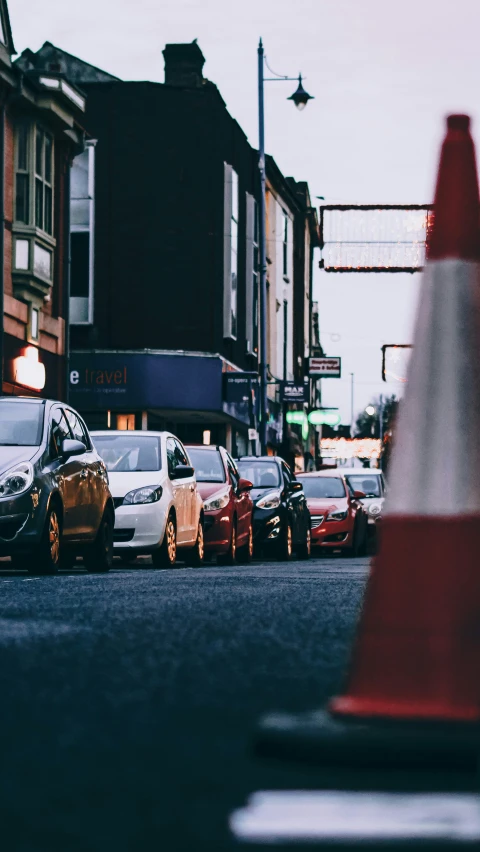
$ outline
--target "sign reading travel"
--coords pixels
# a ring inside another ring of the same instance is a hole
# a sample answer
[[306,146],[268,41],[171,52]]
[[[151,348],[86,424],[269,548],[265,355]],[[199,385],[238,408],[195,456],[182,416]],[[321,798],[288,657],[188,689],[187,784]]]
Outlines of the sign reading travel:
[[292,381],[280,381],[280,398],[282,403],[297,402],[308,402],[308,395],[309,385],[305,383],[296,383]]
[[341,378],[341,357],[312,357],[308,359],[308,365],[309,375],[324,378]]

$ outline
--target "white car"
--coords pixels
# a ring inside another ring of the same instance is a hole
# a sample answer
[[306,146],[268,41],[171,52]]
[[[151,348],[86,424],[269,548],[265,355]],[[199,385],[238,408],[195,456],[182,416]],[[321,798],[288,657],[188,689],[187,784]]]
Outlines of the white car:
[[194,470],[182,443],[170,432],[105,430],[90,432],[95,448],[104,461],[108,471],[110,489],[115,507],[114,554],[131,563],[139,554],[151,554],[154,567],[173,567],[177,554],[190,564],[199,566],[203,561],[204,551],[203,525],[204,521],[203,501],[198,491]]
[[362,491],[366,496],[361,501],[367,511],[369,528],[370,533],[374,532],[375,523],[382,517],[385,498],[386,486],[384,475],[382,470],[378,469],[355,467],[346,468],[342,467],[340,470],[353,490]]

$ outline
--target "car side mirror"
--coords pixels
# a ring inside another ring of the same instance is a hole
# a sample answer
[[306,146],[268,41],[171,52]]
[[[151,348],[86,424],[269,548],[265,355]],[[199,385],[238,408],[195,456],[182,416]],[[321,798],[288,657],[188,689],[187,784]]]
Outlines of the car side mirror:
[[61,449],[61,454],[64,459],[68,459],[69,457],[81,455],[86,452],[86,445],[82,442],[78,440],[74,439],[66,439],[62,442]]
[[297,480],[296,480],[291,483],[291,490],[292,492],[296,492],[303,491],[303,484]]
[[249,480],[245,478],[240,478],[238,483],[237,490],[239,494],[244,492],[249,491],[253,488],[253,483]]
[[170,479],[175,480],[188,478],[194,476],[194,468],[188,465],[179,465],[174,468],[170,474]]
[[366,498],[366,494],[362,491],[358,490],[355,490],[354,493],[354,498],[358,500],[360,500]]

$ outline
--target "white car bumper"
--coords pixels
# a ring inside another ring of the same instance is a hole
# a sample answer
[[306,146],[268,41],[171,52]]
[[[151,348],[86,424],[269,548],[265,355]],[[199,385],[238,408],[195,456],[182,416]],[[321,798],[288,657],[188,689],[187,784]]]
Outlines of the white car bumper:
[[114,551],[133,551],[150,553],[162,545],[166,523],[166,510],[163,499],[155,503],[131,505],[120,505],[115,512]]

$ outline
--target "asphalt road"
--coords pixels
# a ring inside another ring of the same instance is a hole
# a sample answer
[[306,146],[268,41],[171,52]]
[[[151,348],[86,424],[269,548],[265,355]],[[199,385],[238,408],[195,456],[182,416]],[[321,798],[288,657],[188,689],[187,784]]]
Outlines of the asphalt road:
[[33,578],[7,571],[10,564],[0,561],[0,831],[2,852],[144,852],[196,852],[238,849],[227,828],[228,815],[255,790],[316,788],[316,769],[260,761],[250,752],[251,734],[259,715],[274,709],[303,710],[321,705],[341,684],[368,570],[367,559],[322,558],[287,564],[259,563],[249,567],[156,571],[145,562],[139,567],[114,570],[104,577],[76,571],[55,577]]

